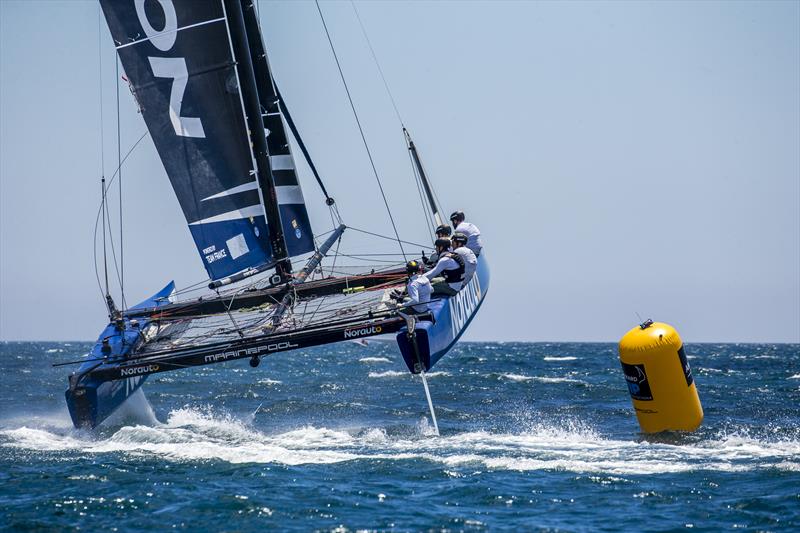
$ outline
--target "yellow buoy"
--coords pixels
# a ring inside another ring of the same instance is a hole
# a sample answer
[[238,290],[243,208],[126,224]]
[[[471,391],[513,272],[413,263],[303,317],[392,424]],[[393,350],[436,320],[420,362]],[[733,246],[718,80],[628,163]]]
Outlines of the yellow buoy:
[[699,427],[703,419],[703,412],[696,386],[687,360],[682,341],[676,330],[667,324],[648,321],[632,329],[619,342],[619,356],[639,423],[643,433],[653,433],[668,430],[692,431]]

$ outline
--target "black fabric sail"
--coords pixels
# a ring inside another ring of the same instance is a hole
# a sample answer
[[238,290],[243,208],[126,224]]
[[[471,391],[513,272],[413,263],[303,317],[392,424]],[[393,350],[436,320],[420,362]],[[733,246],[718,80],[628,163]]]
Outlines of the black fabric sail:
[[314,250],[314,240],[302,192],[299,183],[295,167],[295,162],[289,145],[278,95],[265,50],[255,5],[249,0],[242,0],[244,17],[252,62],[256,76],[258,97],[262,107],[262,113],[269,153],[272,172],[287,249],[290,256],[300,255]]
[[[221,0],[100,0],[103,10],[132,90],[176,194],[210,278],[214,280],[285,258],[273,256],[265,202],[274,202],[261,188],[247,127],[242,97],[225,6]],[[288,249],[291,256],[314,248],[301,193],[297,193],[300,204],[295,216],[285,222],[293,237],[298,227],[306,245]],[[286,153],[276,152],[276,169],[294,165]],[[264,168],[262,172],[272,180],[272,169]]]

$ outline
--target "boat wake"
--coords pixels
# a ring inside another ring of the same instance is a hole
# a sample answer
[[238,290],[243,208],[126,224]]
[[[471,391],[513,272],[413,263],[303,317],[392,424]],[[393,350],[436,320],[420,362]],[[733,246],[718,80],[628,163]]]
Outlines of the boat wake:
[[0,430],[0,447],[28,453],[56,453],[60,460],[88,454],[115,454],[180,462],[203,461],[222,461],[232,463],[263,463],[287,465],[324,464],[363,460],[400,461],[422,461],[441,466],[450,475],[460,476],[479,471],[531,471],[540,470],[613,475],[657,474],[707,470],[734,472],[768,468],[786,471],[800,471],[800,438],[796,435],[782,439],[756,438],[738,431],[727,431],[692,442],[655,442],[651,440],[618,440],[605,437],[581,421],[531,422],[518,432],[498,433],[481,430],[446,434],[435,438],[425,418],[415,426],[401,429],[367,428],[334,428],[306,426],[273,434],[254,428],[251,416],[246,420],[204,409],[186,407],[172,411],[165,423],[124,425],[106,430],[106,434],[92,434],[71,429],[62,421],[54,425],[49,421]]

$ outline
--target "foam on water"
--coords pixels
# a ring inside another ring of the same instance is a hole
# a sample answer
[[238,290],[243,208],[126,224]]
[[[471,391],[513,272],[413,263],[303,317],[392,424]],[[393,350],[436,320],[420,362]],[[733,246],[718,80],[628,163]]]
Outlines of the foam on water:
[[229,414],[216,413],[210,408],[184,408],[171,411],[165,423],[128,425],[119,428],[106,438],[64,428],[22,427],[0,431],[2,446],[39,452],[116,453],[175,461],[223,461],[231,463],[270,463],[287,465],[326,464],[358,460],[402,461],[421,460],[437,463],[450,471],[459,468],[517,471],[543,470],[616,475],[656,474],[708,470],[736,472],[767,468],[789,471],[800,471],[800,439],[764,440],[733,432],[687,444],[674,444],[606,438],[584,422],[569,420],[521,424],[518,432],[500,433],[481,430],[447,434],[436,439],[427,419],[423,418],[411,431],[394,434],[381,427],[338,429],[309,425],[273,434],[260,431]]
[[[374,378],[401,377],[407,376],[411,376],[410,372],[404,371],[386,371],[382,372],[370,372],[367,377]],[[426,376],[429,378],[444,376],[449,376],[450,373],[443,371],[426,372]]]
[[577,357],[571,356],[547,356],[543,357],[544,362],[545,361],[555,362],[558,361],[572,361],[577,360]]
[[385,357],[365,357],[359,359],[359,362],[370,364],[368,363],[389,363],[393,362],[389,359]]
[[543,383],[585,383],[584,381],[570,378],[558,377],[536,376],[530,376],[512,373],[503,373],[499,376],[503,379],[516,382],[536,381]]

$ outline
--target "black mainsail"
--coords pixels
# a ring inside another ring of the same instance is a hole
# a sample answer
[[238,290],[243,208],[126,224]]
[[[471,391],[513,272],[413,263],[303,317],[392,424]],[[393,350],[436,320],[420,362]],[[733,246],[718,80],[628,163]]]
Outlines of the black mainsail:
[[[245,103],[248,98],[259,98],[259,94],[248,94],[240,72],[241,64],[235,56],[229,11],[233,8],[243,11],[239,1],[205,0],[101,0],[101,5],[132,90],[176,194],[209,277],[216,280],[313,250],[313,240],[303,199],[294,173],[291,193],[287,195],[282,187],[270,194],[266,183],[282,186],[286,168],[295,168],[283,132],[275,127],[269,131],[278,133],[263,164],[259,165],[253,148],[260,133],[248,127]],[[271,83],[268,67],[265,62],[259,74]],[[282,235],[287,232],[292,236],[288,250]]]

